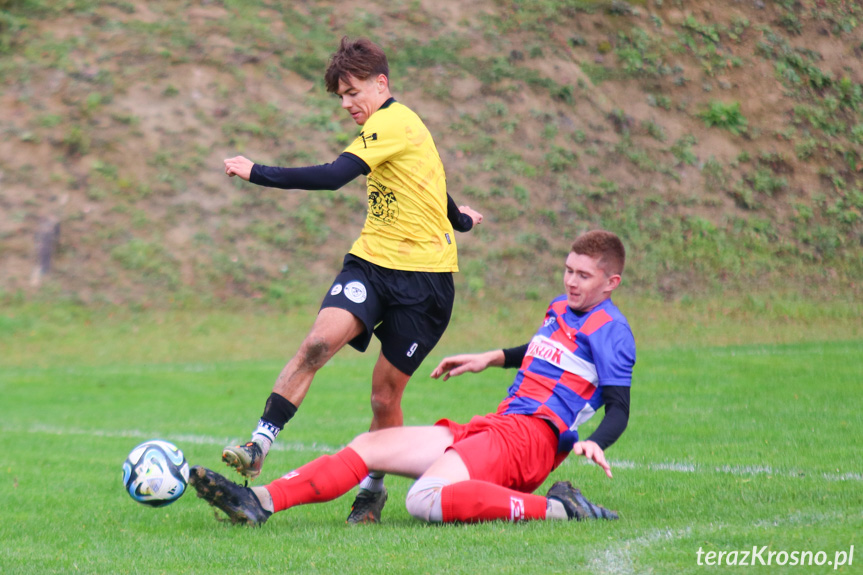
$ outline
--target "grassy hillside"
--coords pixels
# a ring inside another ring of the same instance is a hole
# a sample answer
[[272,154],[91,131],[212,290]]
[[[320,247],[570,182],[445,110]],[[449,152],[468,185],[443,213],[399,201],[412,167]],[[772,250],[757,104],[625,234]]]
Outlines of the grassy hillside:
[[[471,234],[459,235],[462,273],[458,280],[462,295],[544,299],[557,283],[557,264],[575,233],[598,225],[621,233],[631,252],[627,286],[646,295],[676,299],[752,291],[859,300],[863,281],[863,7],[844,0],[759,0],[754,2],[555,0],[305,2],[283,3],[251,0],[191,1],[0,0],[0,297],[51,298],[157,306],[254,298],[287,307],[316,297],[305,288],[329,281],[365,218],[364,185],[357,181],[336,192],[282,192],[226,179],[220,160],[239,153],[272,166],[331,162],[358,130],[323,87],[320,76],[341,35],[368,35],[388,49],[396,98],[418,111],[432,130],[445,164],[451,195],[487,214],[486,222]],[[36,278],[36,234],[60,224],[51,273]]]

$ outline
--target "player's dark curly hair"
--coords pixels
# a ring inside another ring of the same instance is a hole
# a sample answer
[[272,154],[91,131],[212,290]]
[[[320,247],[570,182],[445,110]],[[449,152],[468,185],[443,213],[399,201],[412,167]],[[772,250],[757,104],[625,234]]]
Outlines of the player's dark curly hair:
[[339,81],[348,82],[348,77],[365,80],[382,74],[388,78],[389,74],[389,68],[386,55],[381,47],[366,38],[361,38],[352,41],[346,36],[341,39],[339,48],[331,57],[325,75],[325,82],[327,91],[334,94],[338,92]]
[[585,255],[598,260],[598,266],[609,275],[619,275],[623,273],[626,255],[624,245],[617,235],[611,232],[603,230],[592,230],[581,235],[573,242],[571,251],[580,255]]

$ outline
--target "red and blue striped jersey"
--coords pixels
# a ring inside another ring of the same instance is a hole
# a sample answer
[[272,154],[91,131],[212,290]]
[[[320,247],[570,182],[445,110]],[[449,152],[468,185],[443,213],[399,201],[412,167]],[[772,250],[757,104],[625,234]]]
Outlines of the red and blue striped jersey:
[[531,415],[548,420],[559,432],[559,452],[568,452],[578,439],[578,426],[588,420],[603,404],[599,386],[630,386],[635,358],[635,342],[629,325],[625,317],[609,298],[588,312],[575,312],[568,307],[566,295],[560,295],[550,303],[543,323],[530,342],[518,373],[508,392],[508,396],[498,407],[497,413]]

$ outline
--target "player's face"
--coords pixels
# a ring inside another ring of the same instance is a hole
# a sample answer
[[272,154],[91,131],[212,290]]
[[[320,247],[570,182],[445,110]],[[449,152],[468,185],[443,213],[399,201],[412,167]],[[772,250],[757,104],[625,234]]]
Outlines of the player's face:
[[620,275],[607,275],[605,271],[598,266],[598,259],[586,255],[570,252],[566,260],[564,278],[564,284],[567,296],[568,306],[576,312],[588,312],[610,296],[611,292],[616,288],[620,280]]
[[364,125],[368,119],[386,100],[388,96],[388,90],[384,76],[380,75],[366,80],[359,80],[350,75],[347,82],[340,79],[337,93],[341,100],[341,105],[352,117],[358,125]]

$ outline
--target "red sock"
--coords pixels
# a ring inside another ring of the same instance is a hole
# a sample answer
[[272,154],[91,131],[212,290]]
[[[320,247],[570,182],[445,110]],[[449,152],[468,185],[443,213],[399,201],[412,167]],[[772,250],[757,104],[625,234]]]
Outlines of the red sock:
[[297,505],[330,501],[342,495],[358,484],[368,473],[368,468],[360,456],[350,448],[346,448],[331,456],[321,456],[266,486],[273,499],[274,511],[278,512]]
[[546,519],[547,498],[540,496],[523,493],[482,481],[470,480],[452,484],[443,488],[441,492],[443,522],[474,522],[496,520],[507,520],[512,521]]

